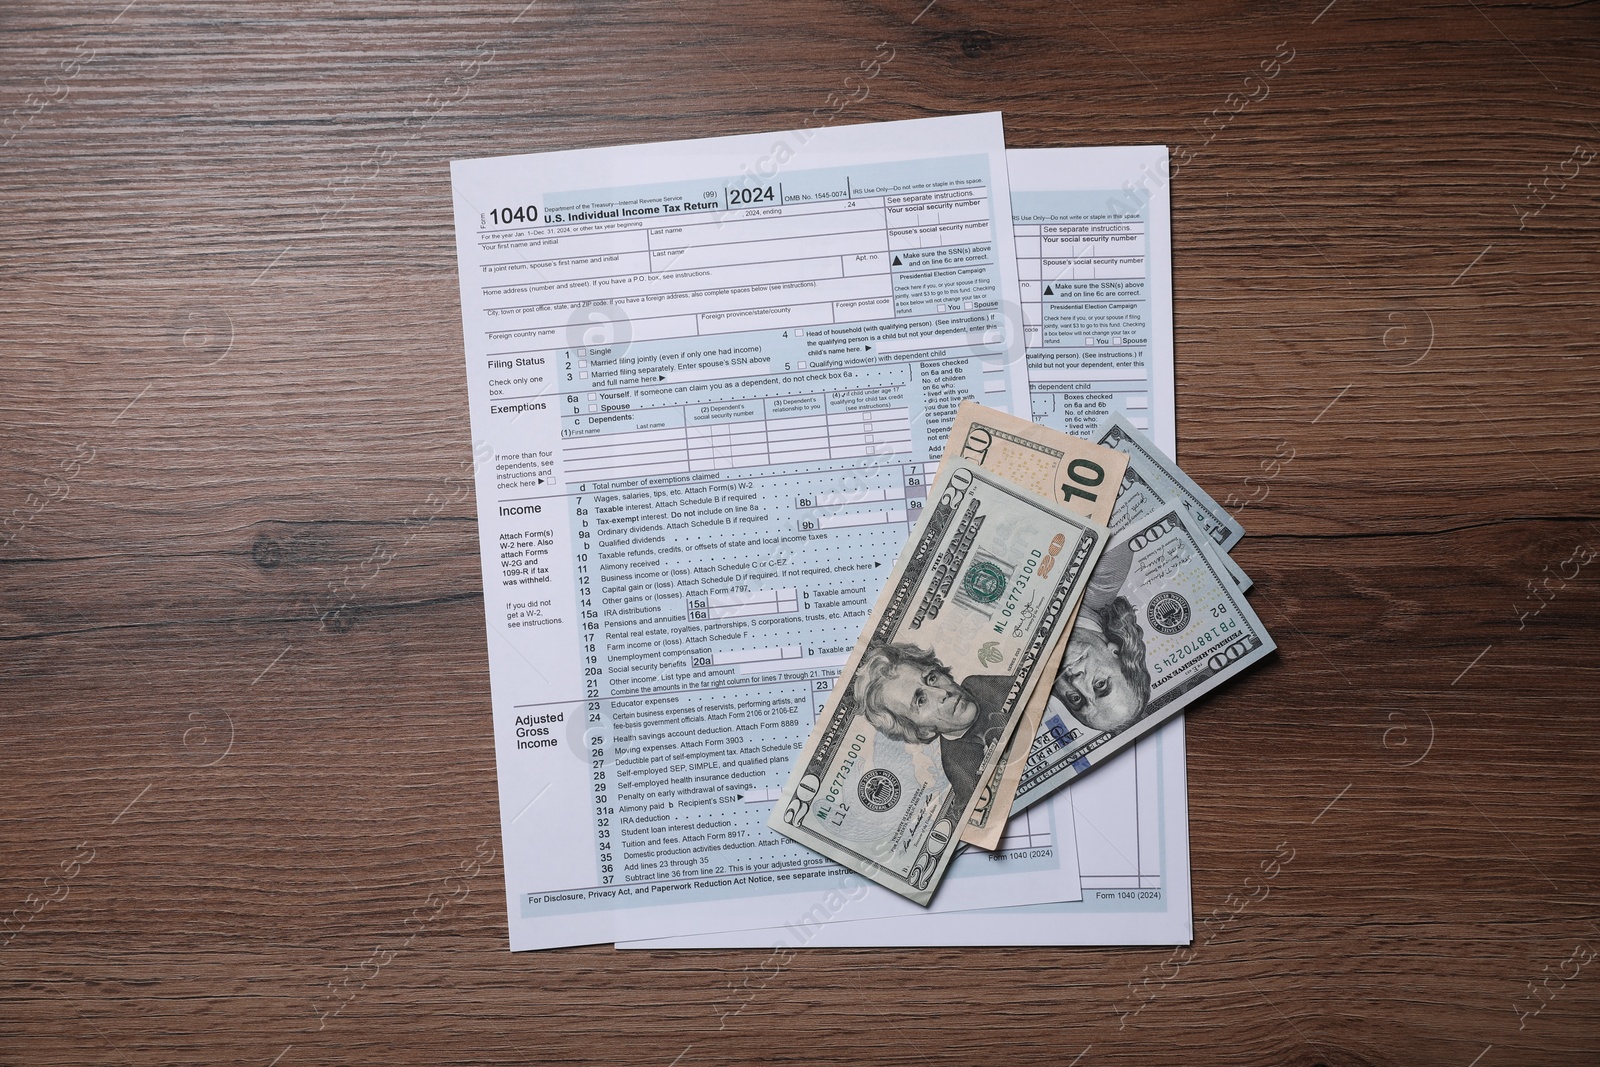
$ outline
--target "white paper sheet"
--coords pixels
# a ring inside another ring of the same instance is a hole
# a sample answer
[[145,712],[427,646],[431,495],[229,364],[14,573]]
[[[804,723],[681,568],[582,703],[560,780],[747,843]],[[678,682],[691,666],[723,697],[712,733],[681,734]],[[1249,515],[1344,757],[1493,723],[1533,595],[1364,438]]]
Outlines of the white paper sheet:
[[1117,759],[1030,810],[1036,826],[1074,822],[1083,898],[1073,902],[859,920],[846,910],[828,919],[776,928],[617,943],[619,949],[867,947],[1182,944],[1193,940],[1186,797],[1183,788],[1184,737],[1181,720],[1173,720]]
[[[1169,453],[1175,455],[1168,150],[1163,146],[1018,150],[1008,151],[1034,420],[1085,437],[1110,411],[1123,411]],[[1075,825],[1082,897],[1076,902],[858,922],[851,915],[807,931],[806,947],[875,945],[1176,944],[1193,940],[1183,723],[1181,716],[1069,789],[1012,819],[1001,847],[1014,850],[1067,824]],[[769,930],[619,944],[618,948],[800,947],[793,932]]]
[[1170,455],[1176,457],[1171,270],[1171,221],[1166,146],[1010,150],[1008,154],[1034,421],[1086,438],[1111,411],[1121,411]]
[[[763,827],[770,802],[919,511],[957,404],[970,395],[999,408],[1027,410],[1027,375],[1014,315],[1019,299],[1000,116],[983,115],[457,162],[452,169],[512,949],[777,925],[849,894],[849,916],[909,914],[916,906],[861,882]],[[1071,859],[1048,841],[995,859],[967,858],[942,887],[936,908],[1060,899]]]

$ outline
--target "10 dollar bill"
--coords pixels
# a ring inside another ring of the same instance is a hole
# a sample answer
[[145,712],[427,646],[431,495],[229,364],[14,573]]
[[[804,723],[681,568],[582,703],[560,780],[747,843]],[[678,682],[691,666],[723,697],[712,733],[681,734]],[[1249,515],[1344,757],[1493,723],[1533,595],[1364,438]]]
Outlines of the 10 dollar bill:
[[[1046,497],[1101,524],[1110,526],[1130,461],[1129,455],[966,400],[960,407],[944,450],[943,464],[970,462],[1022,488]],[[1007,819],[1029,745],[1042,720],[1049,683],[1034,689],[1010,744],[983,785],[962,835],[962,841],[992,850],[996,847]],[[1072,624],[1070,619],[1044,664],[1048,677],[1054,677]]]

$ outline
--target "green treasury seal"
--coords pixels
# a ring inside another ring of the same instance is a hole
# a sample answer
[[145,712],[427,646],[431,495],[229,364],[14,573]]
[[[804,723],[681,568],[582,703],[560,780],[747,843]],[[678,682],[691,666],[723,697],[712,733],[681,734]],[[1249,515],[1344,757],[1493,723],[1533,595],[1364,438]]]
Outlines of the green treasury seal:
[[998,601],[1005,589],[1007,582],[1006,576],[1000,568],[992,563],[985,561],[973,564],[966,572],[962,580],[963,590],[973,601],[986,604]]

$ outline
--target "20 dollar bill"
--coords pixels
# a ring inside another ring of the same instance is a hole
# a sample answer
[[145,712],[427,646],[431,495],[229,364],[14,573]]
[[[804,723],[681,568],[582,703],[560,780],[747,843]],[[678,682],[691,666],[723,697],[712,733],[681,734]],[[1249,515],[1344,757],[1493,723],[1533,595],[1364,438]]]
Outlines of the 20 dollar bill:
[[773,829],[918,903],[929,903],[955,851],[983,783],[988,781],[1083,592],[1108,536],[1106,528],[967,461],[944,464],[930,494],[931,506],[906,544],[779,797],[769,824]]

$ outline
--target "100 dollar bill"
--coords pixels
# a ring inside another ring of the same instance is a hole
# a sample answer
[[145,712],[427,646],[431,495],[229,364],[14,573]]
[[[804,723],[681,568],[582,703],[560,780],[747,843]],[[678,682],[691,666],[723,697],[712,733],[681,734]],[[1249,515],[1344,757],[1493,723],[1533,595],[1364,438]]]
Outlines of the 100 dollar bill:
[[930,506],[903,550],[773,809],[771,828],[920,904],[928,903],[953,855],[978,794],[1007,745],[1035,684],[1039,683],[1109,535],[1105,528],[1045,498],[1025,491],[968,461],[943,465],[930,493]]
[[[1129,455],[1148,493],[1162,506],[1169,503],[1181,503],[1191,514],[1198,529],[1204,532],[1221,552],[1225,552],[1243,538],[1245,532],[1241,524],[1163,453],[1150,439],[1140,432],[1122,414],[1112,414],[1099,426],[1095,438],[1098,443]],[[1154,510],[1131,499],[1125,503],[1119,499],[1119,506],[1135,509],[1124,524]]]
[[1226,570],[1212,533],[1180,502],[1127,527],[1108,545],[1094,573],[1049,696],[1044,722],[1030,745],[1011,814],[1029,807],[1132,743],[1190,704],[1274,651],[1274,642]]
[[[1127,459],[1125,470],[1107,523],[1114,538],[1123,531],[1174,506],[1181,506],[1216,545],[1236,543],[1244,530],[1221,506],[1163,454],[1159,448],[1119,413],[1108,417],[1097,430],[1095,438]],[[963,841],[991,851],[999,846],[1052,692],[1052,686],[1039,686],[1031,700],[1026,715],[963,835]],[[1072,448],[1085,444],[1078,439],[1047,427],[1025,422],[1014,431],[1040,448]],[[1240,590],[1249,589],[1251,579],[1221,550],[1214,556]],[[1109,561],[1103,557],[1099,567],[1106,568]]]
[[1126,454],[1129,460],[1113,513],[1107,524],[1114,534],[1173,503],[1181,503],[1210,535],[1220,549],[1219,557],[1232,578],[1241,589],[1248,590],[1253,582],[1225,552],[1243,537],[1244,529],[1231,514],[1202,489],[1149,439],[1119,414],[1113,414],[1100,425],[1095,436],[1101,444]]

